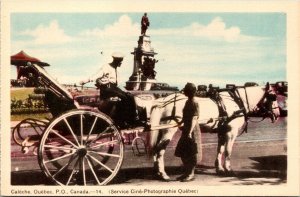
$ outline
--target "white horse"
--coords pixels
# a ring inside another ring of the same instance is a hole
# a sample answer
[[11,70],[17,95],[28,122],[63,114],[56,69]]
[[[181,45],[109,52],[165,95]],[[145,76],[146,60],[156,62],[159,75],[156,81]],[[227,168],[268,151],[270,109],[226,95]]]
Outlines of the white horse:
[[[228,173],[232,172],[230,161],[231,158],[233,145],[240,131],[246,127],[247,123],[247,114],[257,109],[257,104],[265,99],[265,92],[264,87],[257,87],[247,87],[233,88],[232,91],[222,91],[218,93],[222,101],[218,104],[210,98],[205,98],[195,97],[200,106],[200,115],[199,122],[201,129],[205,128],[217,132],[218,138],[217,157],[216,155],[215,165],[217,173]],[[187,97],[180,93],[176,93],[156,100],[152,108],[150,119],[151,128],[164,124],[173,124],[182,118],[182,111],[186,101]],[[178,128],[176,127],[158,130],[151,130],[150,135],[150,145],[152,149],[154,164],[155,169],[159,178],[166,181],[170,179],[165,170],[164,163],[164,154],[168,145]],[[276,109],[274,114],[279,115],[278,109]],[[222,106],[223,112],[220,113],[220,106]]]

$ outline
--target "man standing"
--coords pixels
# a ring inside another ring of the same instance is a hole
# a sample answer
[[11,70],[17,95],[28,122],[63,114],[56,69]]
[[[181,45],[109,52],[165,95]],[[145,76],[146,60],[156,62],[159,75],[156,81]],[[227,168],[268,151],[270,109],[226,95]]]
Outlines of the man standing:
[[146,35],[146,31],[148,27],[150,24],[149,20],[147,16],[147,12],[146,14],[145,12],[141,20],[141,35],[144,35],[142,36]]

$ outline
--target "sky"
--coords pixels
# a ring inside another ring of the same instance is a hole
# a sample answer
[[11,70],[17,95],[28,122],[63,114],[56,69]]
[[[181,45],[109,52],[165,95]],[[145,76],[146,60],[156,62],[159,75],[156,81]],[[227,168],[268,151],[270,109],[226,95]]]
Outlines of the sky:
[[[188,82],[207,85],[211,84],[221,86],[228,84],[242,85],[246,82],[256,82],[262,85],[266,83],[286,80],[286,15],[282,13],[235,13],[185,12],[148,12],[150,26],[146,34],[150,37],[152,46],[157,54],[155,57],[158,61],[155,66],[157,81],[181,88]],[[74,84],[93,76],[104,64],[111,62],[111,54],[116,50],[126,55],[123,63],[119,70],[119,82],[122,88],[133,72],[133,57],[132,53],[137,44],[140,33],[140,21],[143,13],[123,12],[116,13],[11,13],[11,56],[23,50],[28,54],[52,65],[46,68],[47,72],[61,83]],[[16,78],[15,66],[11,66],[11,78]]]

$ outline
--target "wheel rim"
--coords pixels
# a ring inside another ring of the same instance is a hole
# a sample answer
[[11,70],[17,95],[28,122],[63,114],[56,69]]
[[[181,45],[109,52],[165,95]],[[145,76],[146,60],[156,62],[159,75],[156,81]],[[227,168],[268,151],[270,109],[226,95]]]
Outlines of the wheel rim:
[[123,159],[123,145],[119,131],[114,125],[111,119],[104,114],[80,110],[69,112],[58,117],[47,127],[40,143],[38,158],[41,169],[45,172],[45,174],[57,184],[62,185],[105,185],[114,178],[121,166]]

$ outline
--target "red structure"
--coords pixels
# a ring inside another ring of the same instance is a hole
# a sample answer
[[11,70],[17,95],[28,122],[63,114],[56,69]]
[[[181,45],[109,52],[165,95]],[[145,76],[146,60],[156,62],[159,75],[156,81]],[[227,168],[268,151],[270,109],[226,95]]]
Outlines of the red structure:
[[21,78],[20,77],[19,73],[21,69],[22,66],[26,66],[28,62],[34,63],[42,67],[47,66],[51,66],[47,63],[43,62],[38,59],[34,57],[27,55],[23,50],[16,54],[11,56],[11,64],[16,66],[17,68],[17,79]]

